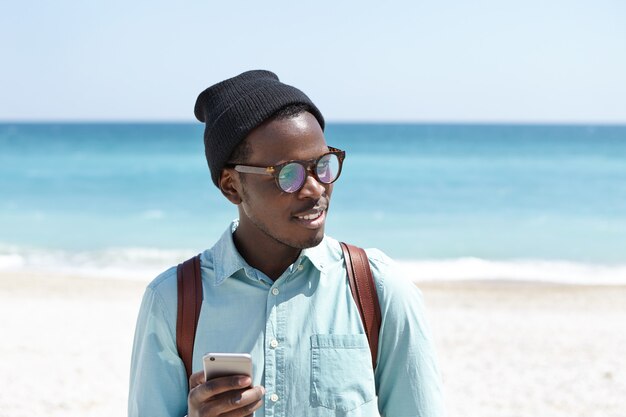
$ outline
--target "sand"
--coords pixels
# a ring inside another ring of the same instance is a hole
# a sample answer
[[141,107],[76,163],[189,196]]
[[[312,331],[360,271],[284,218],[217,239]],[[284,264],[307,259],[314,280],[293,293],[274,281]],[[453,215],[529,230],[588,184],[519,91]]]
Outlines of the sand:
[[603,287],[557,286],[541,284],[458,284],[422,286],[428,306],[443,375],[449,416],[503,417],[507,416],[564,417],[585,416],[626,417],[626,287]]
[[[533,284],[475,282],[471,283],[421,283],[440,361],[449,417],[533,416],[566,417],[585,416],[622,417],[626,415],[626,286],[601,287]],[[43,276],[1,273],[0,278],[0,382],[0,416],[125,416],[130,353],[136,316],[145,282],[63,276]]]

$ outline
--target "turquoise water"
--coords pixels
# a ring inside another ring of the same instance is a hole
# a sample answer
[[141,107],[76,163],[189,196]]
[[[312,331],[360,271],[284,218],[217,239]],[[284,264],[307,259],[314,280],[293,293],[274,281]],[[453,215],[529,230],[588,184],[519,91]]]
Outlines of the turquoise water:
[[[626,264],[626,126],[429,125],[391,124],[330,124],[326,131],[327,142],[348,152],[341,178],[335,187],[326,231],[337,238],[368,247],[379,247],[395,258],[414,260],[438,260],[474,257],[493,261],[522,259],[574,261],[589,264]],[[133,250],[198,251],[211,245],[236,215],[235,207],[226,201],[212,184],[204,157],[201,124],[4,124],[0,124],[0,255],[23,256],[26,252],[56,258],[53,254],[118,253]]]

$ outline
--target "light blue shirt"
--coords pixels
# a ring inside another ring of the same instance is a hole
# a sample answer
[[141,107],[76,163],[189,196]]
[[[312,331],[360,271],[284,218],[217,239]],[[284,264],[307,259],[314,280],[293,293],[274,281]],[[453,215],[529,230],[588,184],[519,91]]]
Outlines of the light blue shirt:
[[[236,221],[214,246],[201,254],[202,283],[204,295],[193,355],[193,372],[202,370],[202,356],[208,352],[251,353],[253,360],[253,383],[265,386],[264,404],[254,415],[258,417],[352,416],[431,417],[443,415],[441,387],[432,341],[424,315],[421,293],[413,284],[395,271],[392,261],[375,248],[367,251],[376,284],[382,314],[377,369],[373,371],[368,343],[358,310],[351,294],[339,243],[326,235],[317,247],[304,250],[296,261],[275,281],[248,265],[235,249],[232,236]],[[187,379],[184,366],[177,353],[175,336],[177,307],[176,268],[171,268],[160,275],[147,287],[139,313],[134,342],[130,379],[129,416],[164,417],[184,416],[187,412]]]

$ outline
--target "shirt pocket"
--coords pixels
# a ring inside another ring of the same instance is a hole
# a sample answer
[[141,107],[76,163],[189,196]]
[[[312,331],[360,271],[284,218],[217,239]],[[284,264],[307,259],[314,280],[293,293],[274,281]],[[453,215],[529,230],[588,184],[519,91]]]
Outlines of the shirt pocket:
[[370,351],[366,334],[341,335],[329,334],[319,334],[311,336],[311,401],[313,406],[320,406],[331,409],[343,411],[350,411],[375,398],[375,385]]

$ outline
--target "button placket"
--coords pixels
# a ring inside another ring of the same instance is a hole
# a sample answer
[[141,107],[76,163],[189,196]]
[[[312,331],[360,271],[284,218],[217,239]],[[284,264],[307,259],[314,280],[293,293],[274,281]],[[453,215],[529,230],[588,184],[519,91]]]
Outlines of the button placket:
[[[287,336],[287,326],[289,310],[289,301],[277,303],[276,308],[276,331],[274,338],[278,344],[276,348],[271,350],[275,353],[276,369],[275,389],[268,392],[275,394],[275,401],[271,399],[275,416],[285,417],[285,401],[285,384],[287,383],[286,376],[286,357],[289,344]],[[288,292],[287,285],[281,288],[281,298],[283,298],[283,291],[287,296]]]
[[[270,347],[272,341],[278,339],[278,315],[277,300],[273,290],[279,290],[275,287],[270,289],[267,299],[267,319],[265,333],[266,340],[271,342],[265,344],[265,380],[264,380],[267,398],[269,401],[269,393],[275,393],[277,390],[277,378],[280,371],[277,361],[276,350]],[[265,413],[266,417],[276,417],[275,411],[274,402],[266,401]]]

